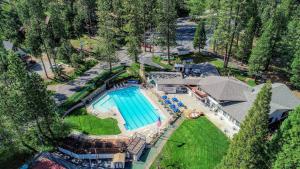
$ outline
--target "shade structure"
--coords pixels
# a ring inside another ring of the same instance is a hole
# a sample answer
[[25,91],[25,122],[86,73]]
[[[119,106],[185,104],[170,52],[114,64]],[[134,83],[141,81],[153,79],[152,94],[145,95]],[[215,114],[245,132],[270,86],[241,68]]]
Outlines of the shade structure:
[[172,104],[170,100],[165,100],[165,104]]
[[177,106],[178,105],[180,107],[184,107],[184,104],[182,102],[178,102]]
[[181,111],[177,108],[172,109],[173,111],[173,112],[177,113]]
[[168,98],[165,94],[163,97],[162,95],[162,99],[166,100]]
[[178,99],[174,97],[173,96],[172,101],[177,102],[178,102]]
[[176,109],[176,105],[172,104],[170,106],[171,109]]

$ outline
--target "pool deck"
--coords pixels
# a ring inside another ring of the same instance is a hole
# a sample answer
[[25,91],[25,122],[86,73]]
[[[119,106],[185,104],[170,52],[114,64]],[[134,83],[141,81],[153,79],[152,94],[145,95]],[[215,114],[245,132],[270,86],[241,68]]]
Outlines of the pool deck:
[[[141,92],[154,107],[158,112],[161,117],[161,125],[162,126],[158,127],[156,122],[152,124],[136,129],[132,130],[127,130],[125,127],[125,121],[120,113],[117,108],[111,108],[110,111],[106,112],[102,112],[98,111],[93,108],[93,101],[89,106],[88,104],[87,109],[88,113],[92,114],[98,117],[103,119],[108,118],[113,118],[117,120],[118,121],[118,125],[121,131],[121,133],[117,135],[111,135],[91,136],[88,137],[92,138],[114,138],[114,139],[118,138],[122,139],[123,138],[128,138],[132,137],[135,133],[138,133],[143,135],[146,136],[146,140],[149,144],[157,134],[164,132],[165,129],[169,127],[169,121],[171,117],[171,116],[159,102],[158,103],[159,98],[155,95],[151,89],[147,89],[141,88]],[[95,99],[93,100],[97,100],[108,92],[112,91],[114,90],[108,90],[103,94]]]
[[203,112],[208,119],[217,127],[227,136],[230,138],[232,138],[234,134],[235,134],[239,131],[235,129],[234,130],[232,123],[227,120],[228,119],[223,116],[224,115],[218,114],[212,111],[200,101],[196,98],[188,94],[168,94],[168,97],[175,97],[182,101],[190,110],[195,110],[198,112]]

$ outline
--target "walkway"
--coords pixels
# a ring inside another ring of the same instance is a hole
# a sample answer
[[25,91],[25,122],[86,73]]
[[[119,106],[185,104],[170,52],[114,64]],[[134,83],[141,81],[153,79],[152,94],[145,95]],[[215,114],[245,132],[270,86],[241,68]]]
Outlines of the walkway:
[[[81,76],[76,79],[65,84],[61,84],[51,85],[48,86],[48,90],[56,92],[55,93],[54,97],[56,102],[56,103],[60,104],[65,101],[69,97],[74,94],[84,86],[90,81],[95,78],[100,74],[106,69],[108,69],[108,67],[106,63],[100,63],[95,66],[94,67],[87,71]],[[128,64],[132,63],[131,62],[128,57],[125,49],[122,49],[116,53],[120,61],[112,66],[116,66],[123,62]]]
[[[159,155],[169,138],[173,133],[182,123],[185,119],[184,117],[180,117],[172,126],[169,127],[167,131],[164,132],[164,133],[159,139],[154,146],[155,147],[151,147],[151,148],[147,154],[147,156],[145,160],[145,162],[140,161],[136,162],[133,162],[132,167],[132,169],[148,169],[150,168],[152,164]],[[142,156],[141,158],[143,158]]]

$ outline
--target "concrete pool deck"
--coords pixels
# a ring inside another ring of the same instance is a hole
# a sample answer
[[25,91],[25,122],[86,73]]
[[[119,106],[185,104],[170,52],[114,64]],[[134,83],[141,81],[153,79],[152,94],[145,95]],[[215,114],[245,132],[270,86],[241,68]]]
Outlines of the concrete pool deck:
[[[118,121],[118,125],[121,131],[121,133],[117,135],[107,135],[95,136],[91,136],[89,137],[96,138],[128,138],[132,137],[135,133],[138,133],[143,135],[146,136],[146,140],[149,144],[153,139],[154,137],[160,133],[164,132],[165,129],[169,127],[169,121],[171,118],[171,116],[166,110],[159,102],[159,98],[155,95],[151,89],[140,88],[141,92],[154,107],[158,112],[161,118],[161,126],[159,127],[157,126],[157,122],[132,130],[127,130],[125,127],[125,121],[122,116],[121,114],[116,107],[111,108],[110,111],[106,112],[101,112],[99,111],[94,109],[93,106],[94,102],[109,92],[114,90],[118,90],[119,89],[115,89],[109,90],[104,93],[96,98],[95,98],[93,102],[87,106],[87,109],[88,113],[92,114],[102,119],[109,118],[113,118],[117,120]],[[129,87],[131,86],[126,86]]]
[[195,110],[199,112],[203,112],[208,119],[217,127],[226,135],[230,138],[232,138],[234,134],[235,134],[239,131],[235,129],[234,129],[232,124],[222,115],[216,113],[212,111],[207,107],[200,101],[195,97],[192,96],[188,94],[168,94],[169,97],[176,97],[186,105],[188,109],[193,110]]

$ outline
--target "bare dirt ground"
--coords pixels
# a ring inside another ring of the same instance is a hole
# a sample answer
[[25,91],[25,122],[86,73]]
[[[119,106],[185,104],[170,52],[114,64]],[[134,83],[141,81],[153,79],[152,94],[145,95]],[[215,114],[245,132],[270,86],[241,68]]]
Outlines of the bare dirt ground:
[[295,96],[299,98],[300,100],[300,91],[294,90],[293,92]]
[[[46,70],[49,78],[46,77],[43,65],[42,64],[41,58],[39,58],[31,57],[33,58],[31,59],[36,61],[36,63],[32,68],[32,70],[40,75],[43,79],[47,81],[52,80],[50,79],[54,77],[54,75],[51,69],[49,61],[46,55],[43,55],[42,58],[45,65]],[[69,75],[73,73],[75,69],[70,66],[65,64],[62,64],[62,66],[66,75]],[[54,62],[53,59],[50,59],[50,60],[53,66]]]

